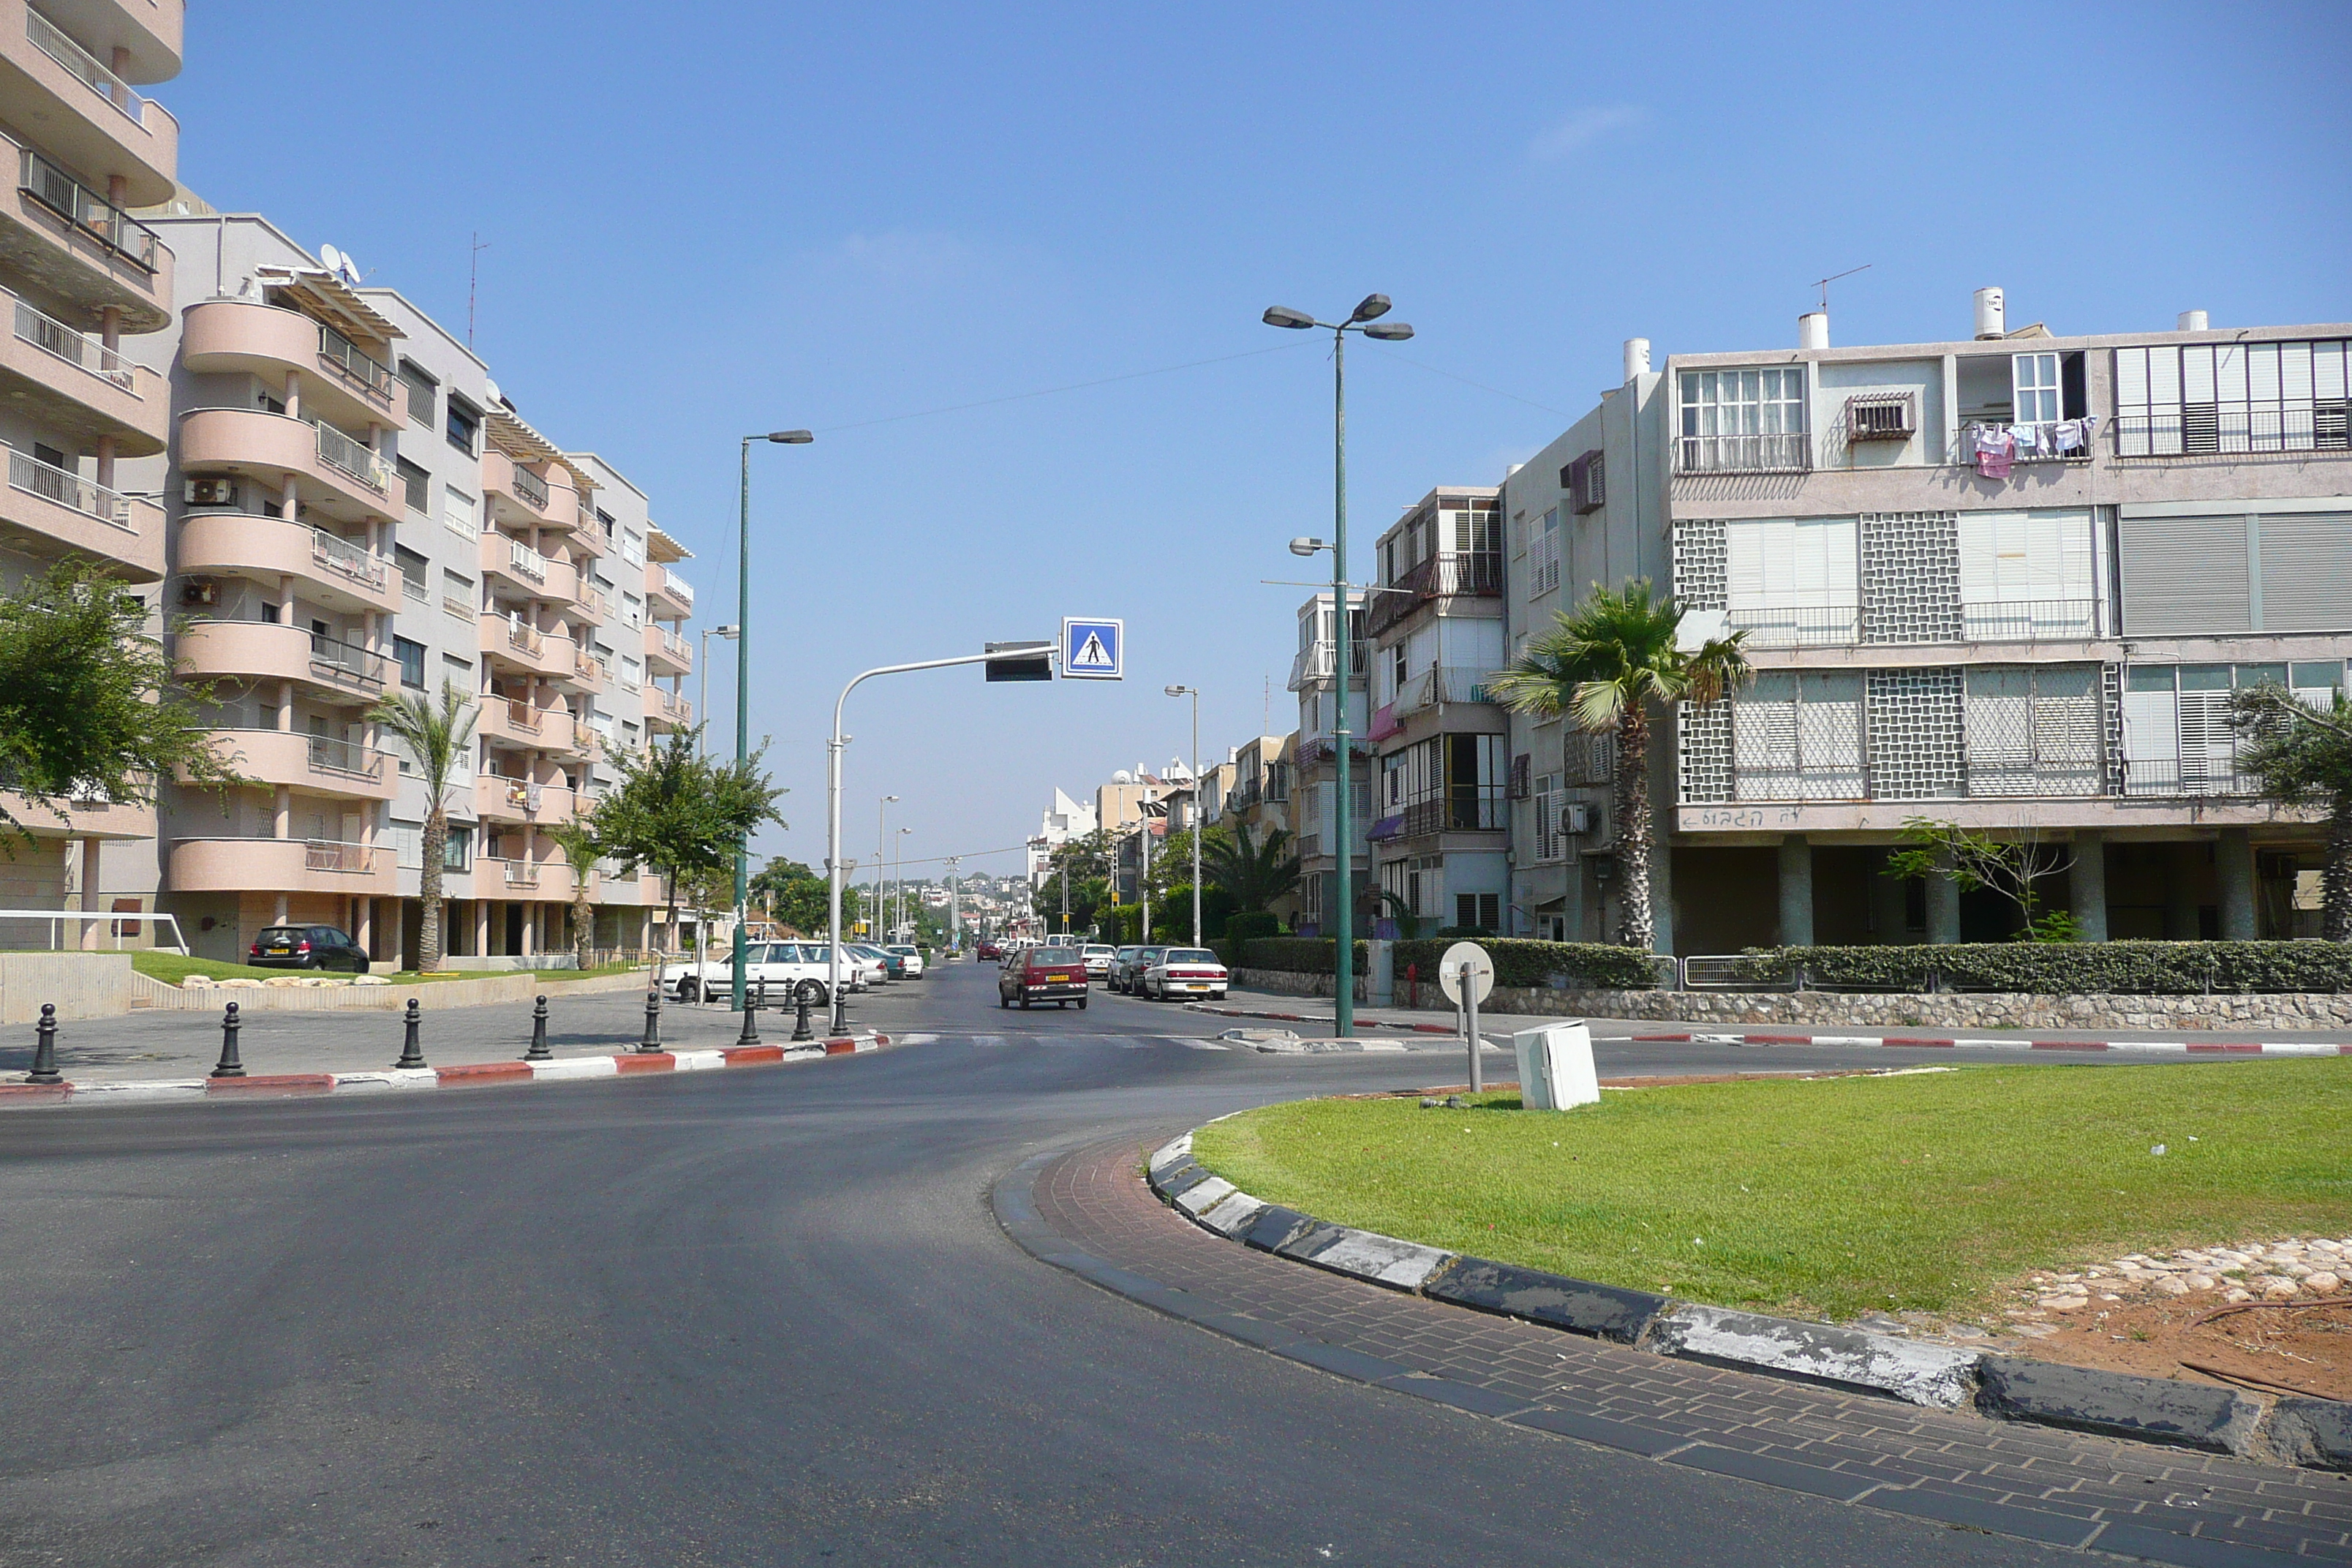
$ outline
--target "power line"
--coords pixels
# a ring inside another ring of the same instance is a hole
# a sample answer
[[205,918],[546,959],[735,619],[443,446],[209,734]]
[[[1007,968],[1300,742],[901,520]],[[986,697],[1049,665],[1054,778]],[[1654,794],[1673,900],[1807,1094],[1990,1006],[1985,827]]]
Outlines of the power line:
[[1571,420],[1579,416],[1568,412],[1439,368],[1404,353],[1391,353],[1381,357],[1394,359],[1433,374]]
[[830,426],[818,427],[817,434],[828,434],[1002,405],[1183,371],[1296,349],[1304,345],[1293,341],[1261,349],[1119,374],[1080,383]]

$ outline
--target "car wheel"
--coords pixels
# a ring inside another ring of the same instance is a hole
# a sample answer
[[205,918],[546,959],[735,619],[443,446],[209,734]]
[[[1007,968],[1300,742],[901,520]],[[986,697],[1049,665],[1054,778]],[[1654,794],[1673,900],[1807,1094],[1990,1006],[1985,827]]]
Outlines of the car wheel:
[[1080,1011],[1086,1010],[1088,1005],[1088,999],[1083,997],[1077,1000],[1077,1005]]
[[1000,992],[1000,1008],[1009,1010],[1011,1006],[1010,998]]
[[1024,994],[1020,999],[1020,1008],[1024,1011],[1031,1010],[1032,1005],[1031,1001]]

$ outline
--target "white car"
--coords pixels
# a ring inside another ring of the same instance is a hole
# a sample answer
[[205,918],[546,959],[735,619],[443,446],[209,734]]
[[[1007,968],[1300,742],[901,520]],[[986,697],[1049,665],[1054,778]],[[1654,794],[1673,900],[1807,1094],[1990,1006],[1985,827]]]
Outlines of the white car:
[[1082,950],[1085,965],[1089,980],[1108,980],[1113,959],[1118,950],[1109,944],[1086,944]]
[[1169,948],[1143,973],[1139,988],[1147,997],[1165,1001],[1181,994],[1223,999],[1229,988],[1229,972],[1211,950],[1193,948]]
[[[746,982],[753,986],[764,985],[768,1005],[782,1006],[795,999],[800,986],[813,985],[812,1003],[820,1006],[828,999],[828,973],[823,944],[806,945],[790,942],[752,942],[746,949]],[[731,951],[719,952],[704,964],[684,964],[669,981],[668,990],[678,1001],[688,1003],[698,1002],[705,995],[732,997],[733,972]]]
[[912,944],[891,944],[885,948],[885,952],[900,959],[901,976],[908,979],[921,978],[925,973],[925,963],[919,947]]

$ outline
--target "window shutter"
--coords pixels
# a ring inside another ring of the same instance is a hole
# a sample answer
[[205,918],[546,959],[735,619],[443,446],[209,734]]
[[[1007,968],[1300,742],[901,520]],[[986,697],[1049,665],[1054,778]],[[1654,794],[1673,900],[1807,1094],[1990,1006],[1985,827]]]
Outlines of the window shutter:
[[1525,799],[1529,797],[1531,787],[1531,754],[1519,752],[1512,761],[1509,795],[1512,799]]

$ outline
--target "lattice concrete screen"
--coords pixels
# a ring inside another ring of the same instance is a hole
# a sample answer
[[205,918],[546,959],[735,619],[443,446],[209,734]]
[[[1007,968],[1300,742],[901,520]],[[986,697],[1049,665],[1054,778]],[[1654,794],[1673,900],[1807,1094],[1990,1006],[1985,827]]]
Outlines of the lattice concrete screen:
[[1732,702],[1719,702],[1701,707],[1685,705],[1677,710],[1677,729],[1681,779],[1681,801],[1692,804],[1721,803],[1733,799],[1732,727]]
[[1959,798],[1966,794],[1963,676],[1958,668],[1872,671],[1867,679],[1866,729],[1872,795],[1880,799]]
[[2100,794],[2105,777],[2100,668],[2093,665],[1979,667],[1966,671],[1966,750],[1968,794],[1973,796],[2086,796]]
[[1727,610],[1728,560],[1727,522],[1717,520],[1687,520],[1675,522],[1674,539],[1673,592],[1685,608],[1707,611]]
[[1958,642],[1963,635],[1958,518],[1955,511],[1861,514],[1863,640],[1866,643]]

